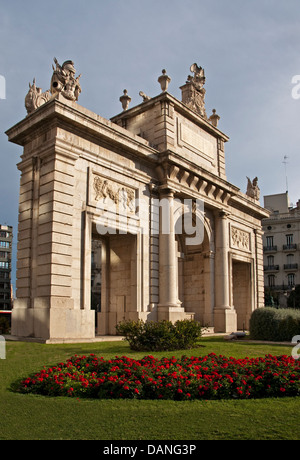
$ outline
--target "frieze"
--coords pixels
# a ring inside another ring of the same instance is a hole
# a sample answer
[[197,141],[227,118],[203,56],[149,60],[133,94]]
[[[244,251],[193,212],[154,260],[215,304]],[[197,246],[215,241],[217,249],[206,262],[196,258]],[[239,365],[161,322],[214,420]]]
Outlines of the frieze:
[[95,201],[103,200],[104,203],[111,201],[119,207],[119,212],[124,211],[128,211],[133,213],[135,209],[135,190],[126,186],[122,185],[103,177],[94,174],[92,182],[93,185],[94,197],[93,197]]
[[251,250],[251,242],[250,233],[235,227],[231,227],[231,247],[234,248],[245,251],[250,252]]

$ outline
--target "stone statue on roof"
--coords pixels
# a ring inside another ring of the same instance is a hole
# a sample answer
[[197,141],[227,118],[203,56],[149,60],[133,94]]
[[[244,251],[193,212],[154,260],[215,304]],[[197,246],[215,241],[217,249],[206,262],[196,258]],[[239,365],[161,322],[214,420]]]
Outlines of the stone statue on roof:
[[35,77],[32,84],[29,83],[29,90],[25,98],[25,106],[28,115],[31,113],[43,104],[51,99],[51,94],[49,90],[42,92],[42,89],[36,86]]
[[260,190],[258,186],[258,179],[259,178],[255,177],[252,182],[251,180],[248,176],[247,178],[248,182],[247,186],[247,190],[246,195],[258,201],[259,201],[260,195]]
[[194,74],[193,76],[189,75],[185,85],[181,87],[182,93],[182,102],[198,114],[207,120],[207,117],[205,107],[205,96],[206,90],[204,89],[205,79],[205,73],[203,68],[194,63],[190,67],[190,71]]
[[52,64],[53,74],[51,79],[50,90],[43,92],[41,88],[37,87],[34,78],[32,86],[29,82],[29,90],[25,98],[25,105],[28,115],[35,111],[39,107],[50,100],[53,97],[60,93],[67,99],[73,101],[77,101],[81,90],[79,80],[81,76],[75,77],[75,70],[73,61],[69,60],[65,61],[61,67],[56,58],[54,58],[55,68]]
[[73,61],[69,60],[65,61],[61,67],[56,58],[53,59],[56,65],[56,69],[52,64],[53,74],[51,79],[50,90],[53,95],[60,93],[67,99],[74,101],[77,101],[79,95],[81,91],[81,87],[79,81],[81,74],[75,78],[76,69],[75,70]]

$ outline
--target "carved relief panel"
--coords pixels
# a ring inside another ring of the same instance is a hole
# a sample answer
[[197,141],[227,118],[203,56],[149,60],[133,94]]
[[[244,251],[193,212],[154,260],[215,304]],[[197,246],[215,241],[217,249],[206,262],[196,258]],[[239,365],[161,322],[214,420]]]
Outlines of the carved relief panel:
[[243,230],[233,226],[231,226],[230,229],[230,244],[231,248],[237,249],[248,252],[251,252],[251,236],[249,232]]
[[131,214],[135,214],[135,203],[136,193],[135,189],[102,176],[96,173],[92,172],[90,175],[90,204],[97,205],[97,202],[101,201],[105,204],[111,203],[116,206],[117,212],[121,214],[126,213]]

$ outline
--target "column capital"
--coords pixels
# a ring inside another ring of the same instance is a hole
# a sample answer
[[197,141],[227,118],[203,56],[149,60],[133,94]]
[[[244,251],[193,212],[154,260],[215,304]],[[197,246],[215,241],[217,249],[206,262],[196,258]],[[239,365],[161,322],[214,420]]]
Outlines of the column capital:
[[224,209],[220,209],[222,210],[219,210],[218,215],[220,218],[224,219],[229,217],[230,216],[230,212]]
[[159,195],[161,195],[167,197],[174,198],[175,192],[175,190],[169,187],[162,187],[164,188],[160,188],[158,189]]
[[253,230],[255,235],[262,236],[263,236],[265,232],[263,231],[265,230],[257,228]]

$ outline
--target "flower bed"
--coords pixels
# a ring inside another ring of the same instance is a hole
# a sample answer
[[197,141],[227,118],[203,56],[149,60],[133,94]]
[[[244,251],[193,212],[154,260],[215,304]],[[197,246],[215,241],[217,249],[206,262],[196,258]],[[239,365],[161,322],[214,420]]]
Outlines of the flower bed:
[[105,360],[92,354],[88,356],[73,356],[64,363],[44,369],[32,376],[22,380],[18,387],[18,391],[25,393],[31,393],[54,396],[65,396],[97,398],[171,399],[176,400],[203,399],[254,398],[288,396],[297,396],[300,391],[300,362],[289,356],[277,356],[266,355],[265,357],[237,359],[225,357],[221,355],[212,354],[202,357],[195,357],[167,358],[157,359],[152,356],[147,356],[139,360],[135,360],[124,356],[109,360]]

